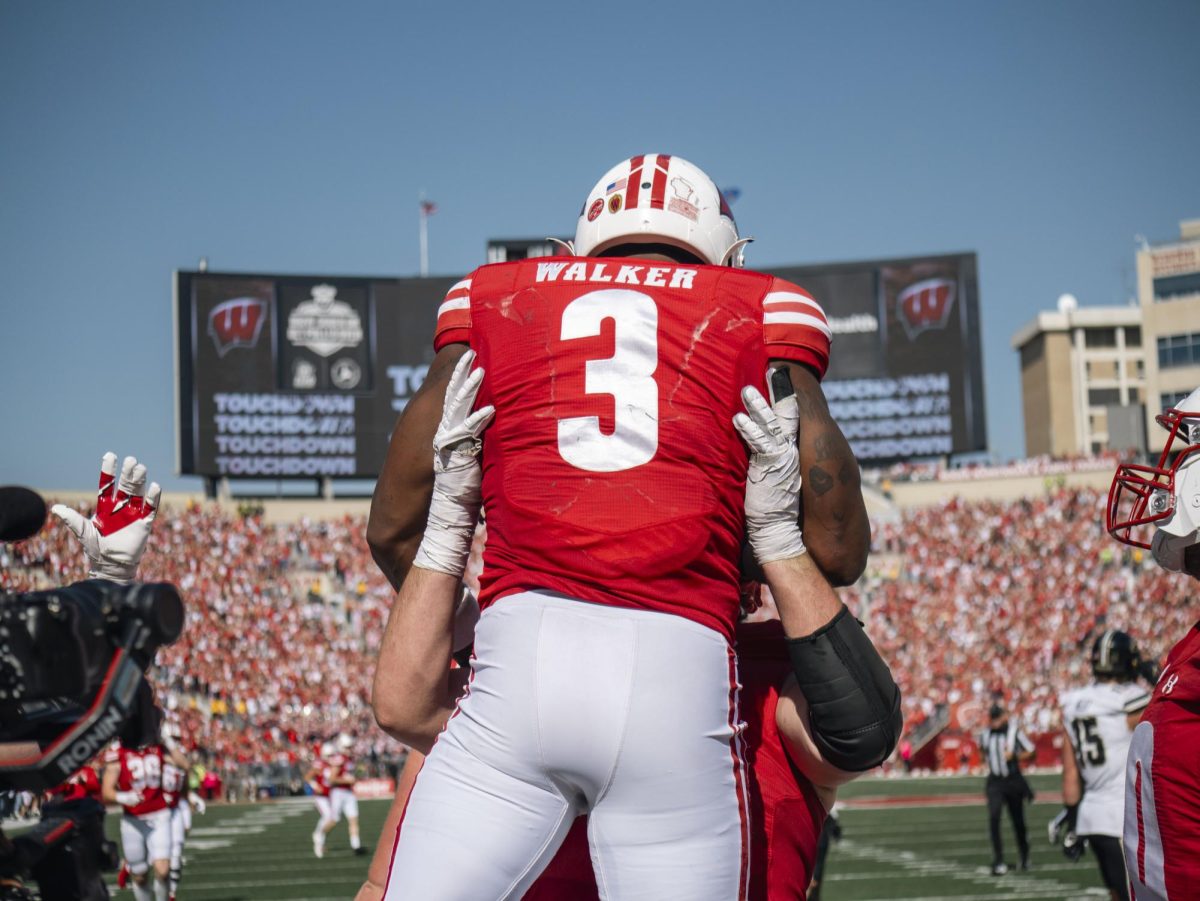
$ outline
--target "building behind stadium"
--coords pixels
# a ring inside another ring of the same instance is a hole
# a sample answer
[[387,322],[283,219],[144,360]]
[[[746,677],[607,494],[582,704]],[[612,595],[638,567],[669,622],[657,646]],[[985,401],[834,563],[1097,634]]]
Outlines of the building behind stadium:
[[1136,253],[1137,303],[1124,306],[1079,307],[1069,294],[1060,298],[1057,311],[1040,313],[1013,336],[1012,345],[1020,357],[1027,456],[1061,456],[1119,451],[1158,452],[1166,434],[1155,426],[1154,416],[1186,397],[1200,382],[1200,218],[1181,222],[1179,240],[1155,245],[1144,243]]

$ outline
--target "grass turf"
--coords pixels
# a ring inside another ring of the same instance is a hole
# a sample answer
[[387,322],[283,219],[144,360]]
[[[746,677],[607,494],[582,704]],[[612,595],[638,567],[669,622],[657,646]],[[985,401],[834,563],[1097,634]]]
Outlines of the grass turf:
[[[1033,777],[1040,799],[1026,810],[1033,852],[1033,870],[990,876],[990,850],[981,778],[866,779],[842,791],[844,840],[830,850],[822,899],[826,901],[864,901],[868,899],[927,899],[931,901],[965,901],[969,899],[1094,899],[1107,897],[1091,854],[1076,865],[1047,844],[1045,826],[1059,809],[1055,794],[1058,777]],[[308,901],[351,898],[364,877],[369,859],[352,855],[344,822],[329,837],[324,859],[313,857],[310,835],[318,816],[310,801],[303,799],[256,805],[210,806],[208,815],[195,817],[186,852],[187,860],[179,901],[234,901],[287,898]],[[373,849],[388,806],[386,801],[359,802],[363,839]],[[1016,842],[1006,814],[1003,819],[1006,851],[1011,864],[1016,862]],[[115,834],[119,817],[109,816],[109,833]],[[127,891],[114,893],[116,898],[131,898]]]

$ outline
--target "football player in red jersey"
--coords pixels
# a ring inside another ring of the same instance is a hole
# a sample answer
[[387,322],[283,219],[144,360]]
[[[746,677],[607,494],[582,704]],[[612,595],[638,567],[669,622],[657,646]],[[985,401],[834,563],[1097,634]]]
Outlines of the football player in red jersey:
[[[441,896],[440,879],[523,889],[547,859],[579,809],[590,811],[589,834],[611,894],[741,895],[746,879],[746,810],[734,657],[729,646],[737,603],[737,551],[746,525],[760,561],[789,573],[805,550],[796,527],[801,471],[808,457],[805,515],[819,519],[836,484],[857,486],[857,470],[815,382],[827,364],[830,332],[818,305],[801,290],[771,278],[720,265],[738,254],[740,240],[712,182],[687,162],[662,156],[628,160],[619,179],[604,178],[593,194],[623,196],[586,206],[578,234],[580,252],[616,255],[483,267],[452,291],[439,315],[438,347],[469,341],[490,373],[484,395],[499,411],[484,449],[482,489],[490,521],[472,692],[459,708],[412,797],[395,864],[407,891]],[[800,687],[812,701],[814,733],[827,759],[853,771],[877,764],[893,745],[899,698],[882,662],[860,668],[850,703],[834,702],[826,688],[839,677],[820,668],[846,657],[820,651],[831,643],[875,655],[855,623],[833,602],[778,593]],[[792,363],[803,402],[792,401],[789,426],[764,419],[765,400],[740,388],[761,381],[769,358]],[[444,866],[438,818],[460,802],[467,803],[479,848],[473,873]],[[416,572],[461,572],[461,541],[440,542],[452,529],[426,533]],[[794,481],[796,502],[754,524],[742,515],[742,490],[776,495]],[[865,553],[866,523],[858,498],[830,514],[843,546],[861,521],[861,552],[849,541],[854,578]],[[371,535],[376,553],[393,574],[405,561],[387,537],[405,537],[373,510]],[[394,489],[410,477],[406,440],[393,440],[393,477],[381,479],[374,509],[384,510]],[[726,423],[745,404],[743,436],[765,463],[746,488],[746,450]],[[667,840],[669,865],[650,867],[643,832],[650,821]],[[384,723],[394,686],[377,677],[377,712]],[[794,448],[797,420],[817,425],[801,429],[799,462]],[[580,695],[592,702],[580,724]],[[430,523],[442,514],[436,490]],[[655,793],[636,788],[653,777]],[[665,204],[668,183],[679,202]],[[790,456],[770,444],[781,437]]]
[[326,777],[327,769],[326,761],[336,753],[332,742],[326,742],[318,747],[316,758],[303,779],[312,789],[314,802],[319,814],[318,823],[312,834],[314,856],[320,858],[324,857],[325,836],[337,821],[331,816],[330,793],[331,787]]
[[[755,824],[765,824],[768,837],[781,836],[781,841],[758,842],[761,862],[772,854],[773,865],[757,864],[764,877],[754,893],[756,897],[790,897],[802,892],[808,880],[824,810],[811,786],[796,777],[779,738],[787,740],[789,723],[798,746],[791,755],[815,784],[831,786],[852,776],[824,761],[811,733],[806,700],[794,690],[787,692],[792,705],[779,704],[779,685],[786,676],[787,666],[781,629],[774,638],[775,652],[761,655],[766,677],[750,677],[755,684],[744,699],[755,711],[749,719],[757,725],[755,779],[750,781],[751,796],[757,805]],[[795,479],[774,479],[770,473],[781,456],[796,456],[796,448],[782,437],[774,414],[754,391],[746,399],[751,416],[740,416],[738,426],[756,453],[751,457],[750,481],[755,484],[746,491],[746,507],[751,545],[757,552],[775,542],[798,540],[796,516],[800,483]],[[437,631],[449,642],[452,597],[457,593],[457,579],[419,567],[402,587],[401,600],[392,616],[380,661],[377,691],[381,680],[421,679],[438,670],[436,654],[429,660],[419,660],[421,651],[413,645],[424,637],[430,639],[429,647],[437,647]],[[835,611],[839,606],[835,596],[801,548],[797,557],[781,560],[763,559],[769,582],[773,582],[776,594],[806,596],[811,603],[819,597]],[[470,467],[455,462],[455,451],[439,467],[439,483],[426,537],[437,552],[451,544],[442,533],[445,524],[460,518],[469,529],[474,523],[469,501],[456,511],[444,503],[447,498],[463,499],[462,485],[454,485]],[[446,437],[475,438],[492,413],[489,407],[467,417],[472,403],[457,395],[455,385],[466,378],[469,359],[457,368],[446,403],[446,416],[435,444],[445,449]],[[410,705],[423,697],[438,698],[440,692],[427,679],[424,684],[406,684],[397,695]],[[420,599],[422,588],[432,591],[435,587],[446,592],[441,617],[434,617]],[[416,713],[412,721],[437,728],[453,701],[429,704],[426,720]],[[462,875],[462,862],[448,876],[463,888],[473,883],[471,875]],[[776,503],[790,521],[785,525],[793,534],[789,540],[773,515]],[[545,876],[560,885],[562,867],[553,867]],[[406,654],[394,656],[397,641],[408,645]],[[747,654],[754,661],[753,640],[746,636]],[[654,882],[659,872],[642,872],[645,882]],[[779,404],[779,409],[796,406],[792,397]],[[412,888],[406,876],[391,884]],[[601,877],[606,876],[601,857],[595,855]],[[772,641],[772,636],[762,635],[763,651]],[[444,662],[451,646],[446,644],[441,658]],[[554,897],[552,888],[538,897]],[[369,884],[360,897],[371,897]],[[467,556],[462,553],[457,561],[460,568]],[[809,825],[805,835],[799,834],[803,824]],[[396,660],[404,666],[388,669]],[[480,372],[472,375],[477,387]],[[625,895],[638,887],[621,889]],[[791,500],[778,496],[790,492]],[[484,889],[484,896],[492,896],[491,890]],[[769,533],[765,542],[761,531]],[[822,623],[830,617],[822,613]],[[788,860],[790,851],[798,853]],[[438,890],[432,896],[444,896]]]
[[[1178,901],[1198,897],[1200,882],[1200,622],[1170,652],[1139,724],[1134,730],[1127,760],[1123,847],[1132,896],[1137,901]],[[1200,580],[1200,393],[1199,389],[1156,419],[1170,433],[1156,466],[1125,464],[1118,468],[1109,494],[1106,525],[1111,535],[1125,543],[1150,550],[1159,566]]]
[[[161,743],[142,747],[128,747],[118,741],[105,753],[102,792],[104,803],[116,803],[122,806],[124,813],[121,824],[121,839],[123,855],[132,878],[136,901],[167,901],[169,894],[171,827],[170,797],[163,784],[164,764],[169,761],[186,770],[186,762],[177,750],[168,751]],[[153,868],[153,886],[149,884],[148,873]]]
[[348,821],[351,848],[357,856],[367,853],[361,844],[358,820],[358,802],[353,790],[355,782],[352,763],[346,755],[353,747],[353,739],[348,735],[342,734],[334,741],[323,743],[320,748],[320,759],[313,764],[305,778],[314,789],[314,797],[320,817],[312,836],[315,856],[323,857],[327,835],[344,816]]
[[68,802],[91,798],[100,801],[102,797],[101,785],[96,769],[90,763],[83,766],[67,780],[63,783],[51,789],[47,793],[49,797],[56,801]]
[[163,790],[171,816],[171,841],[169,865],[169,900],[174,901],[177,895],[184,862],[184,845],[192,824],[191,814],[193,805],[202,816],[205,812],[206,806],[203,800],[190,791],[188,783],[188,767],[179,765],[179,759],[186,760],[181,749],[183,734],[178,722],[167,722],[163,727],[163,746],[167,753],[164,758],[162,782]]
[[[807,727],[806,701],[788,677],[787,656],[778,620],[738,624],[738,652],[745,684],[741,697],[747,740],[752,814],[750,819],[752,864],[748,898],[777,900],[802,896],[811,876],[817,840],[826,807],[832,802],[833,787],[853,776],[824,763]],[[404,591],[411,603],[393,623],[394,636],[403,636],[411,652],[401,658],[410,668],[403,697],[409,706],[396,719],[412,718],[405,737],[422,751],[429,749],[462,687],[456,671],[436,683],[424,677],[436,668],[437,633],[452,608],[452,580],[418,578],[428,592],[438,586],[446,595],[417,598],[407,583]],[[598,898],[583,818],[577,819],[550,865],[524,896],[536,900]],[[408,759],[384,835],[394,833],[406,795],[423,759],[418,751]],[[809,561],[800,560],[799,574],[810,582],[781,586],[779,590],[834,596],[823,577]],[[368,882],[359,892],[359,901],[374,901],[382,896],[389,858],[377,852]],[[470,408],[471,404],[455,402],[453,381],[447,400],[447,415]],[[456,636],[460,621],[474,621],[460,603],[453,616]],[[460,433],[463,428],[444,422],[441,432]],[[459,637],[444,650],[457,650],[463,639]],[[748,514],[762,498],[748,498]],[[426,641],[427,660],[416,645]],[[441,616],[429,616],[433,609],[441,610]]]

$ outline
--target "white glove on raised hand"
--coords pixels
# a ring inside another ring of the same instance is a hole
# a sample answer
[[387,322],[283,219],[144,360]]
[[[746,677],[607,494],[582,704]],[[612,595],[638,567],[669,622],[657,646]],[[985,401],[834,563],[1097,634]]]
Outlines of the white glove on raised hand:
[[470,370],[476,354],[468,350],[458,362],[447,386],[442,418],[434,438],[434,486],[428,519],[423,539],[414,561],[415,566],[460,577],[465,569],[481,505],[481,468],[479,460],[482,433],[492,420],[495,410],[491,405],[472,412],[484,373],[482,369]]
[[131,456],[125,458],[122,464],[120,478],[116,478],[116,454],[109,452],[103,455],[95,513],[89,520],[77,511],[61,504],[54,505],[50,511],[65,524],[79,540],[90,563],[90,577],[125,583],[132,581],[136,576],[138,565],[144,553],[152,526],[157,515],[161,494],[161,487],[154,481],[146,489],[146,467]]
[[131,790],[119,791],[115,793],[115,799],[118,804],[124,807],[134,807],[140,802],[141,796],[139,792]]
[[756,559],[761,564],[802,555],[806,550],[798,523],[801,482],[797,436],[799,416],[798,403],[794,395],[787,396],[770,405],[755,387],[746,386],[741,393],[747,412],[734,414],[733,423],[751,450],[746,483],[745,514],[747,538]]

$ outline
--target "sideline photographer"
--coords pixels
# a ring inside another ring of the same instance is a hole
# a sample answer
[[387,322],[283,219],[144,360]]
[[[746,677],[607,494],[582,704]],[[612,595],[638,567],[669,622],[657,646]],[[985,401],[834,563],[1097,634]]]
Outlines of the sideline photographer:
[[[157,513],[161,490],[155,482],[146,487],[146,468],[127,456],[117,477],[115,454],[107,453],[102,461],[95,513],[90,518],[59,504],[51,511],[76,535],[89,561],[89,579],[60,589],[0,596],[0,780],[0,789],[49,790],[74,777],[115,738],[134,748],[157,741],[160,716],[144,674],[159,648],[176,640],[183,628],[183,605],[173,585],[133,583]],[[100,873],[117,867],[115,847],[103,837],[104,806],[88,791],[64,792],[44,805],[42,822],[13,840],[0,835],[0,899],[34,897],[21,881],[32,875],[46,899],[101,899],[109,896]],[[45,516],[44,502],[25,489],[0,489],[0,520],[5,520],[4,540],[17,540],[37,533]],[[151,898],[148,886],[138,897]]]

